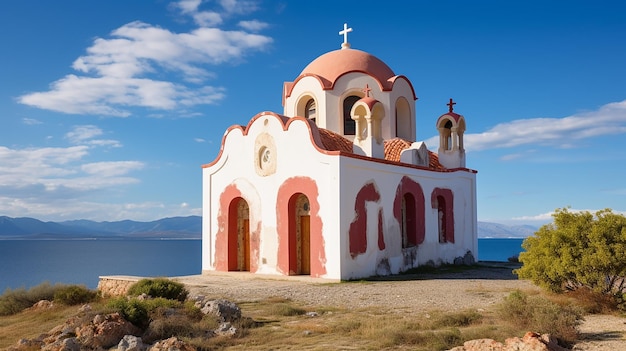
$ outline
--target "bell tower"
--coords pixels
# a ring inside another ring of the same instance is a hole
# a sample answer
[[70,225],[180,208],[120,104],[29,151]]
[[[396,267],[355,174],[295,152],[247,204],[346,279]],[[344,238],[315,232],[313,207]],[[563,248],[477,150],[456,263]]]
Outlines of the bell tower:
[[438,157],[441,164],[447,168],[465,168],[466,160],[463,139],[466,128],[465,118],[461,115],[454,112],[453,110],[455,103],[451,97],[448,105],[449,111],[438,118],[436,125],[439,135],[439,142]]

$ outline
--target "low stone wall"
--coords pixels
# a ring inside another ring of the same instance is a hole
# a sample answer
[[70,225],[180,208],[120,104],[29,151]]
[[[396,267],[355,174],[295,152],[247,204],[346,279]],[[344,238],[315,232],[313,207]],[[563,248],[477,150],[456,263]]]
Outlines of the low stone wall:
[[100,276],[98,286],[97,288],[102,296],[125,296],[131,286],[142,278],[137,277],[127,276]]

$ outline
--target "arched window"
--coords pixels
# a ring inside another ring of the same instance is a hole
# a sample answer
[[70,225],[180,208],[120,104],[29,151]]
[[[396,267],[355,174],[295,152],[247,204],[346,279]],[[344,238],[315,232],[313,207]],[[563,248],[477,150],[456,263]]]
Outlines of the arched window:
[[417,232],[416,228],[417,224],[416,217],[416,205],[414,196],[410,193],[405,193],[402,198],[402,204],[401,208],[402,214],[401,227],[402,233],[402,248],[412,247],[417,245]]
[[445,122],[443,135],[444,139],[444,145],[443,149],[446,150],[451,150],[452,148],[452,132],[451,134],[452,122],[449,120]]
[[453,200],[453,194],[450,189],[434,188],[431,198],[432,204],[432,208],[437,210],[438,235],[440,243],[455,243],[454,232],[454,223]]
[[413,131],[414,127],[412,122],[411,115],[410,107],[408,101],[402,97],[397,100],[395,109],[396,129],[396,136],[403,139],[408,140],[413,140]]
[[351,119],[350,113],[353,106],[357,101],[362,98],[358,96],[352,95],[345,98],[343,102],[343,135],[355,135],[356,130],[356,126],[355,121]]
[[306,103],[306,104],[304,113],[306,118],[311,120],[315,123],[316,119],[317,114],[315,100],[311,99]]

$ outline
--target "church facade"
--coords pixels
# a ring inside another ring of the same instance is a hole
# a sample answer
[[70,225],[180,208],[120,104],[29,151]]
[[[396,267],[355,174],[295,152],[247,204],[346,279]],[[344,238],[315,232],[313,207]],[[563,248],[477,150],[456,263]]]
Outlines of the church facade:
[[383,61],[368,53],[350,48],[347,40],[348,27],[344,25],[342,48],[322,55],[310,63],[294,81],[283,85],[283,113],[262,112],[253,117],[246,126],[232,126],[225,133],[217,159],[203,166],[203,222],[202,271],[246,271],[259,274],[302,275],[340,280],[395,274],[423,265],[473,261],[477,252],[476,171],[466,167],[463,137],[466,128],[465,117],[454,112],[452,98],[447,112],[432,121],[440,137],[438,153],[429,151],[424,142],[416,142],[415,92],[411,83],[405,76],[395,74]]

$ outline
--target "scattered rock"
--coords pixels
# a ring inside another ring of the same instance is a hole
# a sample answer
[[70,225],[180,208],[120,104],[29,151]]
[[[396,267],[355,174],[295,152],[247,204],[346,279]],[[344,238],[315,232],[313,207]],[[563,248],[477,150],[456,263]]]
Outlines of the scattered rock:
[[308,317],[317,317],[320,315],[316,312],[312,311],[313,312],[307,312],[305,315]]
[[183,341],[175,337],[171,337],[171,338],[160,341],[156,343],[147,350],[151,351],[196,351],[195,348],[187,344]]
[[80,313],[84,313],[91,312],[92,310],[92,308],[90,304],[85,304],[80,307],[78,311]]
[[567,351],[569,350],[558,345],[557,340],[548,334],[541,335],[533,332],[527,332],[522,339],[517,337],[506,339],[504,344],[491,339],[484,339],[472,340],[465,342],[463,346],[459,346],[451,349],[448,351]]
[[117,347],[117,351],[144,351],[148,349],[149,345],[144,344],[141,338],[133,335],[125,335],[120,341]]
[[241,319],[241,309],[235,303],[225,300],[202,300],[195,303],[196,307],[200,308],[203,314],[211,314],[215,315],[219,318],[221,322],[235,322]]
[[130,335],[139,334],[141,331],[131,323],[126,320],[118,313],[113,313],[105,316],[98,315],[93,319],[92,323],[86,324],[76,328],[76,336],[80,343],[86,347],[94,349],[103,348],[109,348],[118,344],[121,339],[126,335]]
[[27,310],[45,310],[54,307],[54,303],[52,301],[46,300],[40,300]]
[[215,335],[228,336],[232,336],[236,334],[237,330],[237,329],[228,322],[223,322],[225,323],[220,324],[220,326],[214,330]]

